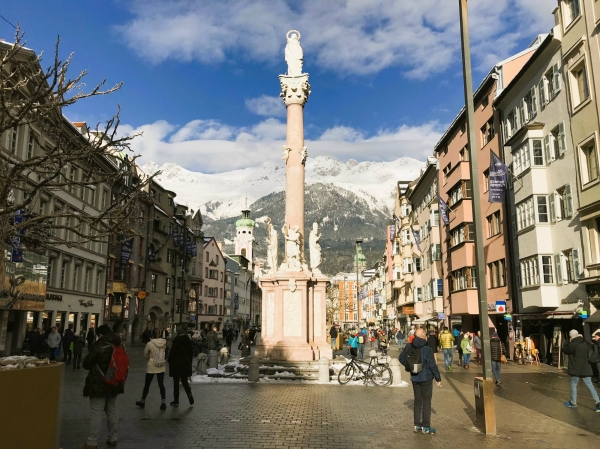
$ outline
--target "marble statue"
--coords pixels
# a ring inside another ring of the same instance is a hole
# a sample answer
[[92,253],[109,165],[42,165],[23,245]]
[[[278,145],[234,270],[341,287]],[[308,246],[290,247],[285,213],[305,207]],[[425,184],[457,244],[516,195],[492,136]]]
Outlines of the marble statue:
[[319,242],[321,235],[318,228],[318,223],[314,222],[313,224],[313,228],[309,235],[310,262],[311,270],[314,272],[320,272],[319,268],[318,268],[321,263],[321,248]]
[[267,262],[270,268],[269,272],[274,273],[277,271],[278,234],[271,222],[271,218],[267,217],[266,221],[268,237],[267,238]]
[[285,240],[286,260],[288,269],[301,269],[301,254],[300,250],[301,236],[298,225],[296,225],[292,228],[286,223],[283,228],[283,232]]
[[300,153],[301,157],[301,161],[302,165],[305,165],[306,160],[308,156],[308,153],[307,148],[305,145]]
[[285,48],[285,60],[288,65],[288,69],[287,76],[299,76],[302,74],[303,58],[303,51],[299,41],[301,34],[295,30],[291,30],[286,34],[287,40],[287,44]]
[[285,163],[287,163],[289,156],[289,154],[292,149],[289,147],[284,145],[283,148],[284,152],[283,150],[282,159],[283,159]]

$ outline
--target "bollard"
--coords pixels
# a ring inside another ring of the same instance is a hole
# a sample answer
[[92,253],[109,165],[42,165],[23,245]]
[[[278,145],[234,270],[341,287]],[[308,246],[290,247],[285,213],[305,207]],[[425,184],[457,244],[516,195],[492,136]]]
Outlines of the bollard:
[[392,358],[389,364],[393,377],[392,381],[392,385],[399,385],[401,382],[401,365],[398,359],[394,358]]
[[330,381],[329,364],[329,360],[325,357],[321,357],[319,360],[319,383],[322,384],[328,384]]
[[209,352],[208,365],[209,367],[217,369],[218,367],[218,362],[219,354],[216,350],[212,350]]
[[225,365],[228,363],[229,356],[229,352],[227,347],[223,347],[220,351],[220,364]]
[[258,382],[259,380],[259,359],[255,356],[251,356],[249,361],[248,380],[248,381],[253,382]]
[[202,353],[198,355],[197,360],[196,374],[201,375],[206,375],[207,373],[207,358],[206,354]]

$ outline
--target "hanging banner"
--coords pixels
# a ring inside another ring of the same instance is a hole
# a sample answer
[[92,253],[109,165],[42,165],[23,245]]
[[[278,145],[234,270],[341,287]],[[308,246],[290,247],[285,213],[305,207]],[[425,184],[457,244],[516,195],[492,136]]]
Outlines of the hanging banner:
[[440,218],[441,218],[445,225],[449,226],[448,211],[448,207],[447,203],[443,201],[439,195],[438,196],[438,202]]
[[418,231],[413,228],[412,231],[415,242],[417,247],[420,253],[421,252],[422,254],[422,251],[420,247],[420,235]]
[[179,235],[177,227],[174,227],[173,232],[173,243],[175,247],[179,246]]
[[496,202],[503,203],[505,200],[505,195],[507,172],[507,167],[496,155],[491,149],[490,152],[489,182],[489,195],[488,202],[492,203]]
[[374,293],[374,303],[377,304],[379,303],[379,294],[377,290],[375,290]]
[[393,223],[391,226],[390,224],[390,241],[394,241],[396,233],[396,227]]
[[121,264],[122,266],[128,264],[131,256],[133,244],[133,238],[122,243],[121,250]]

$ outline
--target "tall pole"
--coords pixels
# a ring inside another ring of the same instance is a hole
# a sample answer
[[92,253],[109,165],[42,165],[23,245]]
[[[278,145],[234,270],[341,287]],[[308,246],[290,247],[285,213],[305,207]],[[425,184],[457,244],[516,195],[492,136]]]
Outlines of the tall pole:
[[[360,288],[359,283],[359,267],[358,248],[360,244],[361,242],[362,244],[362,239],[357,239],[355,243],[355,250],[356,256],[355,254],[356,264],[356,292],[357,296],[356,301],[356,305],[357,313],[360,314],[359,309],[360,311],[360,307],[358,307],[359,301],[359,297],[360,293],[359,288]],[[360,318],[357,314],[357,321],[358,323]]]
[[496,434],[496,426],[491,366],[490,339],[488,319],[488,309],[483,236],[483,228],[480,199],[481,195],[479,183],[478,155],[476,143],[473,93],[468,16],[468,0],[459,0],[461,38],[465,105],[467,116],[468,144],[470,167],[470,175],[472,187],[472,207],[475,230],[475,257],[478,282],[479,318],[482,344],[483,376],[482,391],[476,386],[476,404],[483,395],[484,402],[482,409],[484,420],[485,434]]
[[187,253],[187,215],[184,215],[183,219],[184,223],[183,234],[183,252],[182,250],[183,255],[181,261],[182,261],[181,268],[181,281],[180,310],[180,316],[179,325],[183,327],[183,316],[184,298],[185,276],[185,265],[186,267],[185,261]]

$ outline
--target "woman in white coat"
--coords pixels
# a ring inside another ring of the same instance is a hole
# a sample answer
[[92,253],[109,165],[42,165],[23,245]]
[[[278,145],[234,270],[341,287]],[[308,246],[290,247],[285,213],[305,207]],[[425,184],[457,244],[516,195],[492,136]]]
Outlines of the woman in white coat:
[[146,345],[144,351],[144,355],[147,360],[145,383],[141,400],[136,402],[136,405],[141,408],[145,408],[145,401],[149,391],[150,386],[155,375],[156,375],[161,397],[161,410],[166,410],[166,393],[164,385],[164,378],[166,367],[166,340],[160,337],[161,334],[160,329],[156,328],[153,331],[153,338]]

